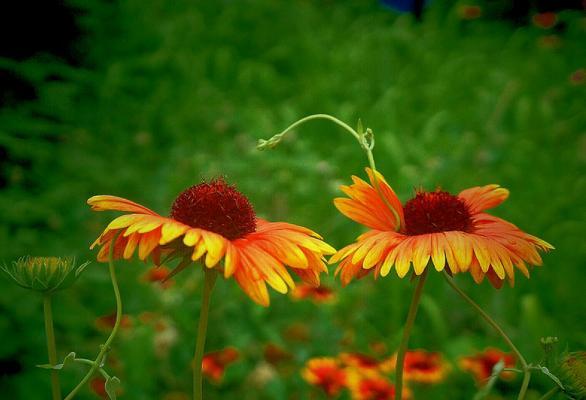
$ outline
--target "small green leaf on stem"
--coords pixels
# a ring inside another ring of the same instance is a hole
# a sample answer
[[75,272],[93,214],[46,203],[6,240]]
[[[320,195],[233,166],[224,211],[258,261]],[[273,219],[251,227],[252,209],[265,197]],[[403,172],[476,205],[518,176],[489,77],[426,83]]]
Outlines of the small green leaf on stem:
[[111,400],[116,400],[116,393],[119,388],[120,388],[120,383],[121,385],[120,379],[115,376],[111,376],[106,380],[105,385],[105,390]]

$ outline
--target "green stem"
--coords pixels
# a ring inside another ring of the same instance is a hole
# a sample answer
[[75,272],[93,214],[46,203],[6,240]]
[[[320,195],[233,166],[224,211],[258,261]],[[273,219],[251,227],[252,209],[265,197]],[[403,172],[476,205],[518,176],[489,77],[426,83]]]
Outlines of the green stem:
[[194,400],[203,400],[202,383],[202,361],[204,352],[207,329],[208,322],[209,308],[211,295],[217,276],[217,272],[208,269],[204,267],[204,283],[197,335],[195,350],[193,361],[193,396]]
[[[265,146],[268,142],[275,141],[269,147],[276,145],[282,138],[287,133],[303,123],[313,120],[322,119],[328,120],[340,126],[352,135],[358,142],[362,149],[366,152],[369,164],[374,174],[374,186],[379,196],[393,215],[395,221],[391,221],[396,227],[396,231],[401,230],[401,220],[399,214],[389,202],[383,194],[375,171],[377,171],[372,150],[374,146],[374,138],[371,131],[368,128],[366,133],[359,133],[347,124],[333,116],[326,114],[315,114],[303,118],[297,121],[288,127],[283,131],[267,141],[261,140],[260,143],[259,148],[265,148]],[[369,142],[367,135],[369,135],[371,141]]]
[[483,319],[496,331],[512,350],[521,364],[524,375],[521,387],[517,399],[522,400],[524,399],[528,388],[531,376],[530,368],[526,361],[520,352],[500,326],[476,303],[455,284],[452,278],[445,273],[444,276],[449,285],[467,302],[471,305],[476,312],[480,314]]
[[110,350],[110,346],[118,331],[120,325],[122,314],[122,303],[113,261],[113,256],[115,243],[119,235],[116,235],[112,240],[109,251],[109,271],[116,302],[116,317],[114,326],[108,338],[101,348],[91,368],[80,382],[67,396],[64,400],[71,400],[77,393],[88,381],[100,367],[106,353],[106,352]]
[[404,361],[410,335],[415,319],[423,290],[428,271],[427,267],[420,276],[412,298],[407,317],[403,330],[403,333],[397,356],[396,364],[395,393],[395,399],[402,399],[403,375]]
[[[51,298],[51,294],[44,294],[44,317],[49,363],[52,365],[57,365],[57,360],[55,337],[53,323],[52,309]],[[51,373],[52,400],[61,400],[61,393],[59,381],[58,371],[53,369]]]
[[540,400],[548,400],[552,398],[559,392],[559,386],[558,388],[557,386],[553,388],[541,397]]

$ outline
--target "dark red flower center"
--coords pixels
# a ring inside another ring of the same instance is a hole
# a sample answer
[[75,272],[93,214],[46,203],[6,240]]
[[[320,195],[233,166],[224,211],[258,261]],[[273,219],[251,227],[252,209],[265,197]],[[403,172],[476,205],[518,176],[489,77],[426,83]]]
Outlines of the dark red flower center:
[[248,199],[232,185],[229,185],[220,177],[208,183],[204,182],[186,189],[176,199],[173,204],[171,214],[172,218],[187,225],[217,233],[231,240],[240,238],[256,230],[256,215]]
[[407,202],[404,207],[405,231],[406,235],[418,235],[437,232],[456,231],[470,232],[473,226],[470,212],[464,201],[449,193],[438,189],[434,192],[418,192],[415,197]]

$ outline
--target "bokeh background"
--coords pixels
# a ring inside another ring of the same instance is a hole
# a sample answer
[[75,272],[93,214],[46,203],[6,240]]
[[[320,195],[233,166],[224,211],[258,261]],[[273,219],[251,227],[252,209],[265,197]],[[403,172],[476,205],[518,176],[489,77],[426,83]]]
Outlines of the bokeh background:
[[[304,115],[328,112],[354,125],[359,118],[376,133],[376,164],[405,202],[419,187],[457,192],[470,186],[497,183],[512,190],[509,200],[492,212],[551,242],[557,249],[544,257],[544,266],[534,269],[530,281],[519,276],[516,287],[495,290],[487,283],[476,285],[465,275],[456,280],[501,323],[531,362],[542,360],[540,337],[558,336],[560,350],[586,349],[585,263],[586,181],[586,69],[586,21],[581,2],[529,2],[485,1],[471,2],[433,1],[418,16],[391,0],[392,8],[373,0],[303,1],[72,0],[64,2],[25,2],[2,8],[0,74],[0,261],[7,263],[23,255],[75,255],[81,260],[96,258],[88,247],[115,213],[92,213],[85,202],[93,194],[113,194],[135,200],[165,215],[178,192],[205,179],[224,176],[250,198],[260,216],[310,226],[339,249],[361,233],[361,228],[338,213],[331,202],[353,173],[364,177],[365,156],[351,137],[332,124],[315,121],[296,130],[276,150],[261,152],[255,149],[257,139],[270,137]],[[213,295],[207,350],[233,345],[242,353],[220,384],[206,383],[207,399],[320,399],[324,396],[301,379],[300,370],[309,357],[334,356],[343,351],[373,352],[374,347],[393,354],[398,343],[413,285],[392,275],[377,281],[367,278],[342,288],[331,272],[323,284],[335,291],[336,301],[319,305],[272,293],[270,309],[257,306],[231,281],[220,281]],[[151,266],[135,261],[118,264],[127,325],[116,342],[107,367],[123,381],[122,399],[174,399],[190,392],[190,364],[200,301],[201,273],[197,267],[179,274],[171,287],[145,282],[144,272]],[[470,399],[476,389],[472,378],[457,369],[457,357],[491,346],[507,349],[498,337],[449,289],[437,273],[429,280],[410,346],[442,352],[454,367],[448,379],[438,386],[414,388],[415,399]],[[34,365],[46,362],[41,299],[1,279],[0,284],[0,391],[6,399],[48,399],[49,375]],[[106,266],[94,261],[74,287],[54,297],[55,321],[60,359],[71,350],[92,359],[108,333],[95,320],[115,310]],[[535,399],[553,386],[547,377],[534,375],[529,398]],[[61,374],[65,392],[79,380],[85,370],[72,366]],[[520,379],[497,386],[494,398],[514,398]],[[285,357],[266,357],[268,343],[291,353]],[[87,389],[78,398],[98,398]]]

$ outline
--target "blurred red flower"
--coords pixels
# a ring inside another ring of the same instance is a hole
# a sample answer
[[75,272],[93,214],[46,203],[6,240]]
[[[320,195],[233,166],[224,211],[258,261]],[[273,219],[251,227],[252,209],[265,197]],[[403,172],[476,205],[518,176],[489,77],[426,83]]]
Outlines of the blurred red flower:
[[308,299],[312,301],[317,304],[330,303],[335,301],[336,297],[335,292],[331,289],[323,285],[316,287],[312,285],[306,283],[298,284],[292,293],[292,297],[299,300],[302,299]]
[[[472,374],[479,386],[485,384],[492,374],[494,366],[502,359],[506,368],[511,368],[515,366],[516,360],[513,354],[504,352],[495,348],[488,348],[483,351],[470,356],[464,356],[459,359],[459,364],[460,368]],[[504,379],[512,379],[513,373],[509,372],[504,372],[499,376]]]
[[202,360],[202,374],[215,383],[220,383],[223,379],[226,367],[239,359],[240,355],[239,351],[235,348],[231,347],[226,348],[218,351],[207,353]]
[[302,371],[302,376],[307,382],[324,390],[325,393],[330,397],[336,396],[346,385],[346,372],[341,366],[337,359],[328,357],[324,357],[322,358],[315,358],[311,359],[307,362],[305,367]]
[[[437,352],[428,352],[423,350],[406,351],[404,363],[404,379],[409,381],[430,384],[437,383],[443,381],[450,369],[450,367],[441,354]],[[396,363],[396,354],[391,357],[391,363],[394,370]]]

